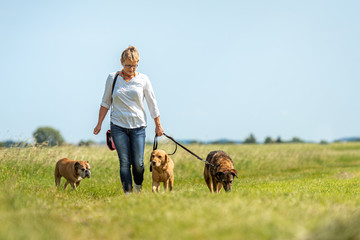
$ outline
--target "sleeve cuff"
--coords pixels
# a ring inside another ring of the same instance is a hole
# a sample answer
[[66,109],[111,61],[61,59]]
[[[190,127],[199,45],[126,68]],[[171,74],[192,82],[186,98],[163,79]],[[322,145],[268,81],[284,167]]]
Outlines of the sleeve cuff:
[[101,105],[102,106],[108,109],[110,108],[110,105],[106,104],[108,103],[102,102]]

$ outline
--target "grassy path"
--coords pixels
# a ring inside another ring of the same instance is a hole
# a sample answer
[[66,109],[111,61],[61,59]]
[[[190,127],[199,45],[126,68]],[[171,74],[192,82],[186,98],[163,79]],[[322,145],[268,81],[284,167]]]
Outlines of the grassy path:
[[[151,194],[151,178],[148,161],[151,149],[150,145],[146,147],[144,191],[139,194],[123,195],[119,180],[119,167],[115,152],[111,152],[105,147],[72,147],[0,149],[0,239],[195,239],[360,239],[360,189],[360,143],[322,145],[312,144],[273,145],[190,145],[189,148],[204,158],[209,151],[221,149],[228,153],[233,159],[236,167],[239,171],[239,179],[235,179],[232,193],[215,195],[210,194],[203,179],[203,162],[199,161],[181,149],[172,157],[175,163],[175,190],[171,193]],[[53,173],[56,161],[64,156],[76,160],[88,160],[92,168],[92,178],[83,180],[77,193],[71,190],[64,191],[55,189]],[[173,145],[163,145],[165,151],[172,152]]]

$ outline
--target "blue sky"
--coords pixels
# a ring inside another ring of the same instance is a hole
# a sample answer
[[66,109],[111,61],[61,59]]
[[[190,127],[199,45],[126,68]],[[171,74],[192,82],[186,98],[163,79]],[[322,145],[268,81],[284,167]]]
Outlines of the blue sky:
[[[135,45],[141,54],[138,71],[148,75],[152,83],[161,113],[161,120],[165,132],[177,139],[215,140],[220,138],[243,140],[252,132],[260,142],[267,136],[286,140],[295,137],[315,141],[325,140],[330,141],[341,137],[360,136],[360,103],[358,95],[360,88],[360,1],[288,1],[220,1],[216,0],[194,1],[15,1],[3,2],[0,11],[0,70],[1,74],[0,89],[1,119],[0,140],[29,140],[38,126],[50,126],[60,131],[67,142],[75,143],[81,140],[103,141],[110,119],[106,116],[101,133],[97,137],[91,133],[97,122],[99,107],[108,73],[121,69],[120,54],[129,45]],[[155,126],[148,113],[147,139],[153,139]]]

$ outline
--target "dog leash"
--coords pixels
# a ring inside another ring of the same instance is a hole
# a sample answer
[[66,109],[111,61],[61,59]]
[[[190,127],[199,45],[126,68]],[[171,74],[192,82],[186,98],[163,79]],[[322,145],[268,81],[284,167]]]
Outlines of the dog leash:
[[[171,154],[167,154],[170,155],[176,154],[175,153],[177,149],[177,145],[178,145],[201,161],[205,162],[205,163],[210,165],[214,167],[215,167],[214,165],[209,162],[205,160],[200,157],[184,146],[178,142],[173,138],[172,137],[167,135],[168,134],[163,133],[163,135],[164,135],[175,143],[176,145],[175,151]],[[156,150],[158,145],[157,137],[159,136],[155,135],[153,147],[153,150]]]

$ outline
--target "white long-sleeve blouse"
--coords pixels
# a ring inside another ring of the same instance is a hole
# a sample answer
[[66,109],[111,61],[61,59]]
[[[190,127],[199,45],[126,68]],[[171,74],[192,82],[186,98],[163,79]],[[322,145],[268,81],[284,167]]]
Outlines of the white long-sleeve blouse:
[[119,75],[115,84],[112,103],[111,105],[111,96],[112,86],[116,72],[114,72],[109,74],[106,83],[101,105],[102,106],[109,109],[112,104],[111,116],[110,118],[112,123],[121,127],[130,129],[142,127],[147,127],[147,121],[144,106],[144,97],[146,100],[150,114],[153,119],[161,115],[160,114],[155,97],[150,80],[145,74],[137,73],[131,80],[127,82]]

